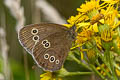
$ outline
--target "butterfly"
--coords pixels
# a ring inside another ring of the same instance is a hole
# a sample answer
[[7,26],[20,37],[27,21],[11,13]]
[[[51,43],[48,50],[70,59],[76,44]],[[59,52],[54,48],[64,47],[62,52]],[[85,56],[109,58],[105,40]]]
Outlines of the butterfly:
[[33,58],[37,65],[43,69],[43,70],[47,71],[51,71],[51,72],[59,70],[62,66],[68,54],[68,52],[69,52],[72,45],[72,41],[74,41],[75,33],[73,26],[72,28],[68,28],[64,26],[59,24],[46,23],[42,23],[40,24],[36,24],[28,25],[24,27],[21,29],[20,30],[18,34],[18,38],[20,43],[24,48]]

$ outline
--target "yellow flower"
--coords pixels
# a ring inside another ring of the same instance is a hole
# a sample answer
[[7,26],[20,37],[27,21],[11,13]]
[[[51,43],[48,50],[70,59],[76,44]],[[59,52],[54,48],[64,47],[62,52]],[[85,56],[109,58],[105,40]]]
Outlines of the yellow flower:
[[102,40],[107,42],[112,40],[113,31],[111,30],[107,30],[105,29],[101,34],[101,38]]
[[90,25],[89,29],[93,31],[94,32],[98,32],[98,24],[96,23],[92,25]]
[[84,58],[84,54],[85,53],[81,52],[81,60],[85,59]]
[[49,71],[45,73],[40,75],[41,79],[39,80],[63,80],[60,78],[56,78],[56,77],[53,73],[55,72],[49,72]]
[[80,51],[81,56],[81,60],[85,59],[84,58],[84,53],[82,52],[87,52],[89,50],[87,49],[83,49],[81,46],[80,49],[81,53]]
[[104,18],[104,15],[102,14],[95,14],[97,15],[93,16],[90,22],[92,25],[98,22],[100,22],[98,21]]
[[80,17],[82,15],[75,15],[77,16],[72,16],[66,21],[70,24],[65,24],[63,25],[69,28],[72,27],[75,23]]
[[76,31],[80,30],[78,29],[82,27],[83,27],[91,25],[90,24],[90,22],[86,23],[88,22],[84,23],[86,22],[80,22],[82,23],[78,23],[77,26]]
[[89,49],[87,52],[87,57],[90,59],[95,58],[96,54],[96,53],[93,49]]
[[74,25],[71,24],[62,24],[66,27],[70,28]]
[[100,7],[99,4],[99,0],[95,1],[97,0],[93,0],[89,2],[85,2],[87,3],[81,5],[80,8],[77,8],[77,11],[84,13],[86,13],[92,10],[96,9]]
[[100,37],[95,37],[95,39],[97,46],[100,50],[102,50],[102,46],[101,39]]
[[63,25],[69,28],[76,24],[76,23],[80,22],[84,20],[88,20],[88,16],[84,15],[79,13],[79,14],[75,16],[72,16],[66,21],[70,24],[65,24]]
[[[106,66],[105,64],[102,64],[96,68],[102,75],[106,76],[106,72],[110,72],[110,71]],[[116,71],[117,76],[120,76],[120,69],[119,71],[116,67],[115,69],[115,73]],[[106,71],[105,73],[102,69],[103,67]],[[119,64],[116,65],[119,66]]]
[[49,80],[53,79],[52,74],[51,72],[48,72],[40,75],[41,79],[39,80]]
[[[101,54],[100,58],[102,59],[103,63],[105,63],[106,60],[103,59],[108,57],[105,56],[107,55],[103,55],[105,50],[106,51],[109,50],[111,52],[119,53],[120,45],[120,28],[119,30],[120,22],[120,15],[119,6],[120,0],[87,0],[85,3],[80,6],[80,8],[77,8],[78,14],[75,16],[71,16],[71,17],[68,21],[69,24],[64,25],[68,27],[76,26],[76,32],[77,34],[75,44],[71,49],[77,48],[78,46],[81,52],[81,58],[82,60],[85,59],[83,52],[86,52],[87,54],[87,56],[90,62],[92,61],[95,62],[95,59],[98,59],[96,54],[99,53],[103,53]],[[106,66],[105,64],[102,64],[96,68],[101,74],[110,77],[112,75],[110,71],[111,66]],[[119,70],[115,68],[116,74],[116,75],[120,76],[120,70]],[[115,56],[113,55],[113,59],[115,63],[117,61],[116,58],[114,59]],[[87,51],[82,51],[84,50],[80,49],[84,47],[86,50]],[[103,46],[108,44],[109,44],[109,42],[111,47],[107,46]],[[114,45],[111,44],[115,43],[114,44]],[[98,49],[95,48],[97,47]],[[106,49],[109,48],[111,49]],[[90,46],[89,44],[90,42]],[[111,58],[112,60],[112,57]]]
[[117,46],[120,50],[120,37],[118,35],[117,40]]
[[[120,76],[120,70],[116,69],[115,70],[117,75]],[[116,65],[120,67],[120,65],[118,64]]]
[[105,1],[103,2],[114,4],[119,2],[119,0],[102,0],[100,1]]
[[81,44],[82,44],[88,40],[90,40],[92,35],[93,35],[92,31],[84,29],[83,28],[82,32],[78,33],[77,37],[75,38],[77,39],[76,42],[76,43]]
[[114,6],[110,6],[106,8],[108,9],[107,10],[101,9],[101,14],[103,14],[104,15],[105,23],[109,25],[110,26],[116,25],[117,24],[119,20],[117,19],[118,15],[118,12],[115,8],[114,10]]
[[[102,64],[96,68],[102,75],[106,76],[106,72],[110,72],[108,68],[107,68],[105,64]],[[103,67],[106,71],[105,73],[102,69]]]
[[118,23],[112,26],[112,30],[113,29],[117,28],[120,24],[120,21],[118,21]]
[[115,68],[116,71],[116,73],[119,77],[120,75],[120,70],[116,69]]

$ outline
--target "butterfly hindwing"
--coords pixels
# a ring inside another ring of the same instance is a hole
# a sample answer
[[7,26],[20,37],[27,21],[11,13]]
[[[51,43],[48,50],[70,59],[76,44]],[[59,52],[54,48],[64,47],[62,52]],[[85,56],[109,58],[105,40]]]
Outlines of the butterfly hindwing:
[[[62,66],[70,49],[71,45],[71,41],[72,42],[70,38],[68,37],[70,37],[67,31],[66,30],[62,30],[59,32],[57,32],[46,37],[41,41],[38,42],[35,46],[33,50],[33,57],[36,62],[38,65],[39,66],[46,70],[53,71],[59,70]],[[45,44],[43,44],[43,40],[44,41],[47,40],[46,44],[49,43],[49,47],[45,47]],[[44,57],[47,55],[49,57]],[[52,60],[54,61],[51,61]]]

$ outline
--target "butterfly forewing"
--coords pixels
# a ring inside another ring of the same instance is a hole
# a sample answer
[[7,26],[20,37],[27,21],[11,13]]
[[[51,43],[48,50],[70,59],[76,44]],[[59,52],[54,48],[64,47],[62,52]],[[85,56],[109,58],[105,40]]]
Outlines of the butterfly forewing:
[[25,26],[27,27],[23,27],[20,31],[18,35],[19,40],[22,46],[30,53],[32,53],[32,50],[35,43],[33,40],[33,34],[32,36],[31,31],[33,27],[34,26]]
[[[57,24],[51,25],[53,24],[32,24],[34,25],[29,25],[22,28],[19,33],[18,36],[20,42],[23,47],[30,53],[32,53],[32,50],[35,44],[35,41],[33,41],[33,37],[36,35],[38,35],[40,40],[47,36],[56,32],[57,31],[59,31],[59,27],[56,27]],[[34,35],[33,33],[32,35],[32,29],[37,29],[38,31],[38,33]],[[53,26],[51,27],[49,29],[49,26]],[[54,30],[55,29],[57,30]]]

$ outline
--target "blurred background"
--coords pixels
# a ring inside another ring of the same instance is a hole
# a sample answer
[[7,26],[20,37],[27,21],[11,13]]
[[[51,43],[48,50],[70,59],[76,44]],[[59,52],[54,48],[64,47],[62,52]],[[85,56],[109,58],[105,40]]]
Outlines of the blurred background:
[[[38,23],[45,22],[55,23],[62,24],[66,23],[67,19],[71,16],[77,14],[76,8],[77,8],[85,1],[83,0],[0,0],[0,80],[39,80],[40,78],[40,74],[43,73],[43,70],[37,67],[31,56],[26,52],[20,44],[17,37],[17,32],[18,34],[19,29],[25,25]],[[64,66],[68,71],[87,71],[86,69],[81,66],[78,66],[78,64],[74,62],[66,60]],[[92,76],[88,75],[89,76],[85,76],[81,75],[83,76],[72,76],[66,77],[62,80],[92,80]]]

